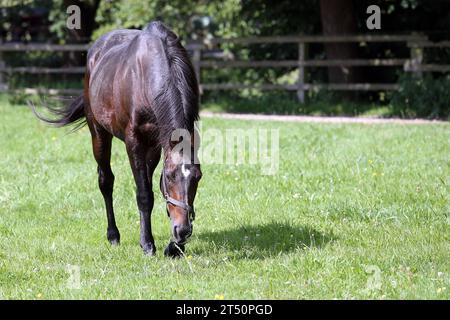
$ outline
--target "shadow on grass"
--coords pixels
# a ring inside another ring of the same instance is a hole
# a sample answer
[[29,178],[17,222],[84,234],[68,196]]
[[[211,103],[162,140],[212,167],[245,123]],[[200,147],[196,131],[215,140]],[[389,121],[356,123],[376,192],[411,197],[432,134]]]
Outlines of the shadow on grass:
[[[252,258],[257,259],[270,257],[300,249],[313,248],[321,248],[325,246],[330,242],[336,239],[334,236],[322,233],[313,228],[292,226],[285,223],[272,222],[267,224],[254,226],[243,226],[233,229],[222,230],[215,232],[205,232],[197,235],[200,240],[210,243],[214,243],[219,250],[227,250],[233,256],[237,258]],[[202,246],[196,250],[198,254],[208,254],[207,249]]]

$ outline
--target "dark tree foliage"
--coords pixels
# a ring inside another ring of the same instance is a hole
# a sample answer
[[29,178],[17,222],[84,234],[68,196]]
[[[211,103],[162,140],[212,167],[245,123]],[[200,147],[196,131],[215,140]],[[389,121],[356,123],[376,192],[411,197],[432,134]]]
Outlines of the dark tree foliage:
[[362,32],[367,31],[364,19],[367,6],[371,4],[379,5],[382,10],[382,29],[377,32],[384,33],[410,33],[414,32],[426,34],[433,39],[450,39],[450,1],[446,0],[417,0],[397,1],[375,0],[359,0],[355,2],[356,14],[359,19],[358,24],[358,29]]

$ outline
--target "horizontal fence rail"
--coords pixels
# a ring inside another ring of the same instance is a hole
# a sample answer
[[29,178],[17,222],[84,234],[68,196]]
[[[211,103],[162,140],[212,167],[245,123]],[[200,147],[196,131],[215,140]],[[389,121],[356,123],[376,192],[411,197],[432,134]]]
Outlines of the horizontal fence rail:
[[[350,35],[346,36],[285,36],[233,38],[216,38],[203,41],[187,42],[186,47],[191,53],[191,57],[194,68],[199,80],[201,91],[210,90],[240,90],[247,89],[296,91],[300,101],[304,101],[306,91],[313,90],[362,91],[390,91],[399,89],[396,83],[350,83],[340,84],[334,83],[314,84],[305,82],[306,74],[306,68],[351,67],[402,67],[404,72],[413,72],[419,77],[425,72],[438,72],[445,73],[450,72],[450,65],[430,64],[424,64],[424,51],[429,48],[450,48],[450,41],[430,42],[426,37],[418,35]],[[399,43],[410,49],[410,57],[406,58],[374,59],[350,59],[346,60],[338,59],[307,59],[306,48],[307,44],[326,44],[328,43],[357,43],[361,46],[371,43]],[[201,69],[223,69],[225,68],[285,68],[298,69],[298,77],[295,84],[256,84],[234,83],[201,83]],[[16,74],[78,74],[82,75],[85,71],[85,67],[64,67],[56,68],[32,66],[28,67],[7,67],[2,59],[2,52],[27,52],[32,51],[55,52],[86,52],[91,45],[85,44],[69,44],[65,45],[51,44],[0,43],[0,91],[8,90],[4,77]],[[257,61],[243,60],[235,60],[222,53],[208,51],[210,47],[217,46],[223,44],[249,45],[260,44],[298,44],[298,60],[261,60]],[[81,93],[80,89],[53,89],[28,88],[9,91],[39,94],[60,95]],[[222,60],[212,59],[212,57],[220,58]]]
[[0,43],[0,52],[9,52],[20,51],[18,52],[27,51],[59,51],[64,52],[87,51],[91,45],[85,44],[66,44],[62,45],[54,44],[33,44],[11,43]]
[[[322,89],[341,91],[383,91],[396,90],[399,86],[396,84],[303,84],[303,90],[324,90]],[[227,90],[250,89],[257,88],[261,90],[279,90],[298,91],[298,85],[280,84],[270,84],[252,85],[242,84],[224,83],[222,84],[206,84],[202,85],[203,89],[210,90]]]
[[299,66],[308,67],[336,67],[359,66],[403,66],[410,59],[354,59],[352,60],[308,60],[300,61],[294,60],[274,61],[270,60],[256,61],[201,61],[199,66],[207,68],[256,68],[279,67],[295,67]]
[[35,67],[0,67],[0,72],[8,73],[9,74],[18,73],[41,74],[83,74],[85,71],[85,67],[63,67],[57,68]]
[[219,38],[214,38],[208,41],[213,44],[227,43],[242,44],[247,44],[284,43],[341,43],[364,42],[406,42],[427,41],[423,36],[410,35],[412,36],[404,35],[354,35],[332,36],[319,36],[280,36],[258,37],[230,38],[231,39]]

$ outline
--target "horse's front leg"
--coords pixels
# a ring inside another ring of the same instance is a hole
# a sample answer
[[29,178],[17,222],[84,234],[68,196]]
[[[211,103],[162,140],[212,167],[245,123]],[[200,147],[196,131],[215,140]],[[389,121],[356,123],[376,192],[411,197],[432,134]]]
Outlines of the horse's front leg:
[[140,216],[140,244],[145,254],[150,255],[155,255],[156,249],[151,229],[151,213],[154,203],[154,197],[150,182],[148,178],[148,170],[146,158],[148,149],[144,143],[140,142],[135,134],[132,133],[127,136],[125,140],[127,151],[136,185],[137,190],[136,193],[137,204]]

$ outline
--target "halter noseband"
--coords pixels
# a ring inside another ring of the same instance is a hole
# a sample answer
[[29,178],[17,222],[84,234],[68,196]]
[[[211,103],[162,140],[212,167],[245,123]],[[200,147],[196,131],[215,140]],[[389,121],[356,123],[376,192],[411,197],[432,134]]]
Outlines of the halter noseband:
[[195,212],[193,207],[186,203],[180,201],[169,196],[167,189],[166,183],[165,179],[166,180],[164,172],[164,168],[163,166],[163,171],[161,177],[162,190],[166,203],[166,205],[171,204],[175,206],[179,207],[188,212],[189,218],[191,222],[195,220]]

